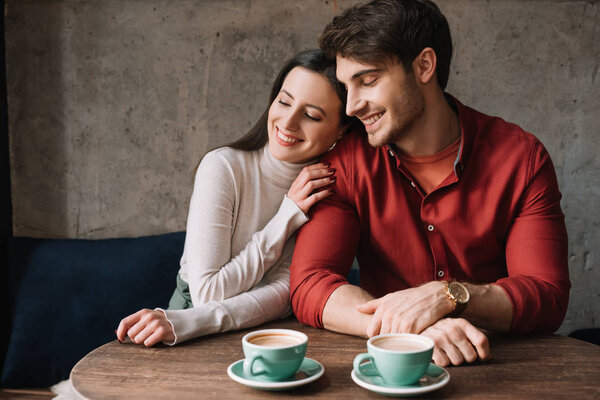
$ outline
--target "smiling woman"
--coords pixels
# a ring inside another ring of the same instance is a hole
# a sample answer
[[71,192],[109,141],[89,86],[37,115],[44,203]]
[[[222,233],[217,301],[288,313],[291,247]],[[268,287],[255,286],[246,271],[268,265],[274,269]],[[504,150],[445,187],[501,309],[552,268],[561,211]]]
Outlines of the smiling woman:
[[287,76],[277,97],[270,107],[268,115],[269,148],[273,156],[283,161],[294,162],[305,162],[323,153],[342,135],[342,131],[338,128],[341,118],[339,112],[342,107],[342,103],[332,86],[328,82],[326,77],[303,67],[295,67]]
[[271,90],[270,106],[247,134],[236,142],[208,153],[199,165],[189,211],[185,244],[175,291],[167,309],[141,310],[123,319],[116,332],[120,342],[128,335],[134,343],[151,346],[159,342],[173,345],[198,336],[253,326],[290,315],[289,292],[289,269],[294,243],[293,236],[296,230],[308,220],[306,214],[315,203],[331,194],[329,187],[335,180],[334,171],[328,165],[316,162],[319,156],[328,150],[355,120],[344,114],[345,92],[335,77],[335,63],[319,50],[309,50],[298,54],[284,65]]

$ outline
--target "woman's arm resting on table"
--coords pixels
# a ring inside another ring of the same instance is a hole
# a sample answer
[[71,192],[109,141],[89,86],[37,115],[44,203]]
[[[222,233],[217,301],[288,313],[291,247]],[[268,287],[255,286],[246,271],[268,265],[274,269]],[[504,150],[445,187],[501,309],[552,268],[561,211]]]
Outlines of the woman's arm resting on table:
[[190,309],[178,310],[159,310],[164,313],[174,328],[175,339],[171,342],[165,340],[165,344],[174,345],[196,337],[222,332],[252,327],[273,320],[288,316],[291,312],[289,301],[289,269],[283,265],[265,275],[264,279],[255,287],[248,291],[222,301],[213,301]]
[[153,310],[143,309],[123,319],[116,332],[118,340],[122,342],[127,335],[134,343],[152,346],[160,341],[171,346],[193,338],[210,334],[255,326],[276,319],[283,318],[291,313],[291,308],[289,304],[289,272],[286,266],[282,266],[272,273],[267,274],[262,282],[250,291],[219,302],[213,301],[194,308],[179,310],[164,310],[160,308]]

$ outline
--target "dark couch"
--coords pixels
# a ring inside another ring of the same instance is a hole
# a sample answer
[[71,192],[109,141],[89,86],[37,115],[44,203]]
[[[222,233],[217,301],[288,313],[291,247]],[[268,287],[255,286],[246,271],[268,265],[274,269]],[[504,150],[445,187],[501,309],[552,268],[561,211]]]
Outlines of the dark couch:
[[166,307],[174,288],[185,236],[184,232],[130,239],[80,240],[67,240],[16,238],[11,239],[9,251],[10,292],[12,319],[9,341],[1,377],[1,387],[46,387],[68,378],[71,369],[81,358],[96,347],[115,339],[114,331],[123,317],[142,308]]

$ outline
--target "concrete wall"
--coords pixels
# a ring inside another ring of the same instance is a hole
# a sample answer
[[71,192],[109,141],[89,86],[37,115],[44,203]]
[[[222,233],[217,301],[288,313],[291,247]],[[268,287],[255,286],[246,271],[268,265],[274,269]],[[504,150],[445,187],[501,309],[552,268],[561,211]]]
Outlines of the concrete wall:
[[[12,190],[14,209],[14,233],[21,236],[95,238],[147,235],[184,230],[194,167],[206,150],[241,136],[263,111],[270,85],[283,60],[299,50],[316,46],[316,39],[328,20],[355,1],[207,0],[203,1],[169,0],[8,0],[5,4]],[[600,5],[599,1],[438,0],[448,18],[455,41],[455,52],[448,90],[470,106],[520,124],[543,140],[555,162],[570,239],[570,266],[573,285],[570,308],[561,332],[583,327],[600,326],[600,270],[598,248],[600,241],[600,169],[598,135],[600,128]]]

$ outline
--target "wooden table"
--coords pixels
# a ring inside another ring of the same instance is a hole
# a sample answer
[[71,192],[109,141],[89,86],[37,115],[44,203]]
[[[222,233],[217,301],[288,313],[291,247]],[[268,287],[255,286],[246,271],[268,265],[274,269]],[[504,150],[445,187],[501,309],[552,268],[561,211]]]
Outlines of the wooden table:
[[[152,348],[114,341],[98,348],[79,361],[70,374],[74,391],[83,398],[94,399],[264,399],[280,397],[305,397],[329,399],[381,399],[386,397],[371,392],[356,385],[351,378],[352,362],[356,354],[366,351],[366,340],[305,326],[292,319],[270,323],[254,329],[233,332],[201,338],[172,347],[161,345]],[[551,398],[600,399],[600,347],[571,338],[554,335],[520,337],[499,335],[490,337],[493,358],[489,362],[448,368],[451,375],[451,381],[438,391],[428,393],[425,398],[500,399],[546,399]],[[325,368],[325,374],[320,379],[305,386],[282,392],[269,392],[249,388],[230,379],[225,371],[231,363],[243,358],[241,337],[249,331],[263,328],[285,328],[298,330],[308,334],[309,342],[307,356],[321,362]]]

